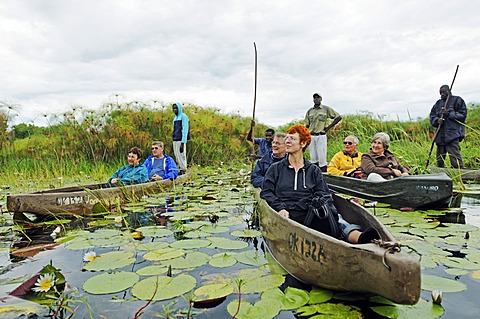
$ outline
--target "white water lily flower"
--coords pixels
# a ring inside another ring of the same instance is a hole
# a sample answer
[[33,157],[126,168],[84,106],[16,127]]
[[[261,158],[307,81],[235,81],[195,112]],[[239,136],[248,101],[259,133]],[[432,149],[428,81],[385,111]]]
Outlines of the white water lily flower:
[[96,257],[96,253],[93,251],[85,253],[84,258],[83,256],[83,261],[88,262],[89,262],[95,259]]
[[377,201],[374,201],[369,204],[373,207],[376,207],[378,203]]
[[122,216],[116,216],[118,217],[114,217],[116,218],[114,219],[116,224],[120,224],[121,223],[123,219]]
[[32,289],[35,292],[47,292],[54,286],[55,282],[55,278],[53,274],[48,274],[48,273],[40,276]]
[[440,305],[442,301],[443,294],[442,291],[438,290],[432,290],[431,294],[433,303]]

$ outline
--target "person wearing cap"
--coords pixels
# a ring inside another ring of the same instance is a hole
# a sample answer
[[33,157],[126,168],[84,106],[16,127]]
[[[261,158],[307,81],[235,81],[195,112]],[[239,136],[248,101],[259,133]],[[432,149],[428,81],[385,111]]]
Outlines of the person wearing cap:
[[344,140],[344,149],[334,155],[328,165],[327,169],[327,173],[331,175],[345,176],[347,177],[362,178],[362,173],[360,168],[361,164],[361,159],[362,153],[357,151],[357,147],[359,143],[359,139],[353,135],[348,135]]
[[250,155],[252,159],[253,160],[260,159],[264,156],[272,152],[272,143],[275,132],[272,128],[265,129],[264,138],[252,138],[253,129],[255,125],[256,124],[254,120],[251,121],[251,126],[246,138],[249,141],[254,143],[255,144],[259,145],[258,154],[252,154]]
[[[341,116],[332,108],[326,105],[321,104],[322,98],[320,94],[314,92],[313,97],[314,106],[307,111],[305,118],[305,125],[310,131],[312,139],[310,146],[308,148],[310,155],[311,162],[319,166],[323,172],[327,172],[327,137],[326,135],[328,131],[341,121]],[[327,125],[327,121],[331,120],[331,124]]]
[[445,160],[447,153],[449,154],[450,164],[453,168],[463,168],[463,162],[460,150],[460,142],[465,138],[465,121],[467,117],[467,108],[465,102],[461,97],[452,95],[448,85],[442,85],[439,90],[440,98],[431,109],[430,116],[430,124],[438,130],[434,141],[437,147],[436,153],[437,167],[445,167]]
[[361,162],[361,166],[363,173],[367,176],[367,180],[376,181],[381,181],[398,177],[410,175],[408,169],[400,164],[396,157],[388,150],[390,143],[390,139],[389,135],[383,132],[379,132],[373,137],[370,152],[362,155]]

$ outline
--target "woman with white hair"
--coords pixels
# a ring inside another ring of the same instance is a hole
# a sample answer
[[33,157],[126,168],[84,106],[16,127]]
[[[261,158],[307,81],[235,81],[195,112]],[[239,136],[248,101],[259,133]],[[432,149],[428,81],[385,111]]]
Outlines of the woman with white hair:
[[390,143],[390,139],[389,135],[383,132],[379,132],[373,137],[370,152],[362,155],[361,163],[361,167],[364,174],[367,175],[367,180],[380,181],[402,176],[410,175],[408,169],[401,165],[394,155],[388,150]]

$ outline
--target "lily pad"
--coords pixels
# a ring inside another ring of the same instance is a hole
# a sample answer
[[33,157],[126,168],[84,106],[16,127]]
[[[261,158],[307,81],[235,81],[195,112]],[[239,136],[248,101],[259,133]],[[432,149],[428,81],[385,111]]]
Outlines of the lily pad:
[[172,231],[167,229],[166,230],[164,226],[147,226],[143,227],[140,227],[135,230],[141,232],[144,236],[159,237],[166,237],[172,235],[173,233]]
[[296,309],[308,303],[309,299],[309,294],[304,290],[292,287],[287,287],[283,293],[279,288],[275,288],[264,292],[261,296],[261,299],[272,300],[281,304],[281,310],[291,310]]
[[341,319],[345,318],[354,319],[360,319],[364,317],[358,307],[341,304],[327,303],[320,303],[322,304],[317,304],[300,307],[296,312],[302,316],[306,316],[315,315],[310,319]]
[[185,240],[180,240],[172,243],[169,245],[173,248],[193,249],[194,248],[203,248],[208,246],[211,245],[211,241],[198,239],[189,239]]
[[246,250],[248,251],[243,251],[239,253],[235,256],[238,261],[244,264],[255,266],[261,266],[268,263],[263,253],[258,251],[252,250]]
[[86,280],[83,285],[83,289],[87,292],[93,294],[105,294],[116,293],[124,290],[133,286],[139,280],[139,276],[135,273],[131,272],[121,271],[122,272],[106,273],[94,276]]
[[185,257],[180,257],[166,261],[163,261],[162,264],[171,266],[173,268],[180,269],[184,269],[195,268],[203,265],[207,263],[211,258],[208,254],[201,252],[190,252],[185,255]]
[[178,249],[170,247],[154,250],[148,252],[143,255],[143,258],[147,260],[162,261],[166,260],[173,259],[183,256],[185,253],[185,251],[181,249]]
[[245,238],[252,238],[256,237],[261,236],[261,232],[257,230],[253,230],[248,229],[244,230],[236,230],[230,233],[233,236]]
[[129,265],[134,263],[136,259],[133,257],[135,253],[127,251],[112,251],[98,256],[93,260],[84,266],[84,269],[92,271],[98,271],[122,268]]
[[224,268],[232,266],[237,263],[237,259],[235,257],[236,253],[228,252],[224,252],[222,253],[218,253],[212,256],[213,257],[209,260],[209,264],[214,267],[220,268]]
[[259,293],[278,287],[283,284],[285,280],[284,276],[277,274],[269,275],[249,280],[246,281],[240,288],[242,293]]
[[323,303],[329,300],[333,297],[334,293],[333,291],[316,287],[314,287],[309,293],[309,304],[316,304]]
[[261,300],[257,302],[253,305],[245,300],[240,303],[240,309],[238,309],[239,305],[239,300],[232,300],[227,306],[227,311],[232,317],[236,314],[235,318],[240,319],[271,319],[275,318],[278,314],[280,310],[280,304],[272,301],[273,300]]
[[420,299],[418,303],[414,305],[393,305],[375,306],[370,308],[376,313],[388,318],[403,319],[419,318],[426,319],[432,319],[441,317],[446,311],[440,305],[434,304],[425,300]]
[[247,247],[248,247],[248,243],[243,241],[237,240],[232,240],[228,238],[220,237],[209,237],[208,240],[212,242],[212,248],[225,249],[233,249],[231,250],[239,249],[243,249]]
[[150,266],[144,267],[140,269],[139,269],[135,272],[140,276],[156,276],[161,275],[167,272],[168,270],[169,269],[165,266],[157,265],[152,265]]
[[234,288],[233,284],[221,283],[217,284],[210,284],[202,286],[198,288],[194,291],[195,299],[197,301],[215,300],[226,296],[234,292]]
[[431,291],[434,290],[440,290],[444,292],[458,292],[466,290],[467,288],[465,284],[461,282],[446,278],[430,275],[422,275],[421,280],[421,285],[422,289]]
[[159,276],[147,278],[136,283],[131,290],[132,295],[142,300],[166,300],[180,296],[192,290],[196,285],[196,281],[195,277],[185,274],[181,274],[175,277]]

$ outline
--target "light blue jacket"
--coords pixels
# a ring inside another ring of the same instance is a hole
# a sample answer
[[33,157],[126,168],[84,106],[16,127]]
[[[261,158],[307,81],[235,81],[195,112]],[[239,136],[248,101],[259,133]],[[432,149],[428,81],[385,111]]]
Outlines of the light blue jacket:
[[107,180],[109,184],[113,178],[119,178],[120,180],[118,184],[123,185],[128,185],[144,183],[148,181],[148,173],[147,169],[144,164],[140,164],[136,166],[127,165],[120,168]]

